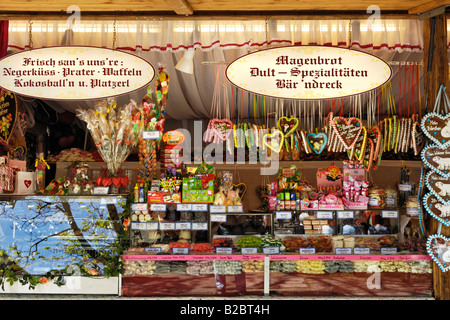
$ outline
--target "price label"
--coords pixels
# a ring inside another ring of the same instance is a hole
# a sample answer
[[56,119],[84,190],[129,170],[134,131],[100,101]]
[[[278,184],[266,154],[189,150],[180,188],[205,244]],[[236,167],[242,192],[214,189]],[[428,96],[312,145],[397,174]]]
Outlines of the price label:
[[94,195],[107,195],[109,191],[109,187],[94,187],[93,192]]
[[142,134],[142,138],[145,139],[160,139],[161,137],[161,132],[159,131],[143,131]]
[[144,222],[132,222],[130,226],[130,229],[133,230],[147,230],[147,224]]
[[192,228],[191,223],[189,222],[176,222],[175,225],[175,229],[178,230],[191,230]]
[[354,217],[354,212],[352,211],[338,211],[337,214],[337,218],[340,219],[353,219]]
[[398,218],[398,211],[384,211],[383,209],[382,214],[382,218]]
[[166,204],[162,204],[152,203],[150,205],[150,210],[153,211],[166,211]]
[[146,203],[132,203],[131,206],[131,211],[147,211],[148,209],[148,204]]
[[187,247],[173,247],[172,249],[172,253],[177,254],[189,254],[189,248]]
[[280,252],[280,248],[278,247],[263,247],[262,249],[264,254],[279,254]]
[[208,204],[192,204],[192,211],[208,211]]
[[369,255],[370,253],[370,248],[366,247],[357,247],[353,248],[353,250],[354,255],[355,254],[362,255]]
[[386,247],[387,248],[381,248],[380,251],[381,254],[396,254],[397,252],[397,248],[395,247],[390,248]]
[[258,252],[258,248],[254,247],[247,247],[245,248],[241,248],[241,254],[245,255],[252,254],[257,254]]
[[147,222],[147,224],[146,222],[147,226],[146,230],[158,230],[159,228],[159,223],[157,222]]
[[143,250],[146,252],[152,254],[157,254],[162,252],[162,251],[161,247],[148,247]]
[[241,205],[229,205],[227,209],[229,213],[242,213],[243,211],[243,206]]
[[398,189],[400,190],[398,191],[407,192],[411,192],[412,190],[412,184],[399,184]]
[[177,211],[192,211],[192,204],[180,203],[178,203],[177,206]]
[[101,204],[107,205],[108,204],[117,204],[117,197],[104,197],[106,198],[101,198],[100,203]]
[[165,222],[160,222],[160,230],[175,230],[175,223]]
[[210,217],[210,221],[213,222],[226,222],[227,218],[227,215],[215,214],[211,214]]
[[292,219],[292,212],[290,211],[277,211],[276,214],[276,219]]
[[216,254],[232,254],[232,248],[230,247],[216,247]]
[[316,215],[317,219],[333,219],[333,211],[317,211]]
[[335,254],[340,255],[351,255],[352,253],[352,248],[350,247],[345,247],[341,248],[335,248]]
[[208,230],[208,223],[192,223],[192,230]]
[[209,206],[210,212],[211,213],[225,213],[227,212],[226,208],[227,209],[226,205],[211,205]]
[[299,253],[300,255],[305,254],[314,254],[316,253],[316,249],[314,248],[299,248]]

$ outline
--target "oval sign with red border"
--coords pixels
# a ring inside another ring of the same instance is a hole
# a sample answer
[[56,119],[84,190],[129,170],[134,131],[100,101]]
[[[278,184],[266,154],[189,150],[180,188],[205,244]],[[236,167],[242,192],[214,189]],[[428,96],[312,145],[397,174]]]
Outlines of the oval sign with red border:
[[20,52],[7,56],[0,60],[0,87],[19,95],[52,100],[89,100],[122,95],[147,86],[153,80],[155,73],[153,66],[145,60],[135,55],[120,51],[104,48],[84,46],[61,46],[35,49]]
[[183,133],[179,131],[176,130],[165,132],[162,138],[163,142],[167,144],[168,145],[172,145],[172,146],[180,144],[185,140],[185,137]]
[[226,69],[226,76],[232,84],[246,91],[261,95],[286,99],[309,100],[331,99],[359,94],[378,88],[390,80],[392,73],[390,65],[381,59],[368,53],[337,47],[313,46],[291,46],[287,47],[272,48],[251,53],[241,57],[232,62]]

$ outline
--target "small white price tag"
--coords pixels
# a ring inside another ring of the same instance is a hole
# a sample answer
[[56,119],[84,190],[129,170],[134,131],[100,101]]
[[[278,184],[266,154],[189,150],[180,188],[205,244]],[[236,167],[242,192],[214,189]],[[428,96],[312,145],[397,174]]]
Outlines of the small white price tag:
[[400,190],[398,191],[407,192],[411,192],[412,190],[412,185],[410,184],[399,184],[398,189]]
[[353,219],[354,217],[354,212],[352,211],[338,211],[337,214],[337,218],[340,219]]
[[228,205],[227,207],[227,211],[230,213],[242,213],[243,211],[243,206],[241,205]]
[[173,247],[172,249],[172,253],[177,254],[187,254],[185,255],[189,254],[189,248],[187,247]]
[[317,219],[333,219],[333,211],[317,211],[316,216]]
[[107,195],[109,191],[109,187],[94,187],[93,190],[93,194],[96,195]]
[[357,247],[353,248],[353,250],[354,255],[355,254],[362,255],[369,255],[370,253],[370,248],[366,247]]
[[210,217],[210,221],[213,222],[226,222],[227,218],[227,215],[217,214],[211,214]]
[[262,249],[264,254],[279,254],[280,252],[280,248],[278,247],[263,247]]
[[132,230],[147,230],[147,224],[144,222],[132,222],[130,228]]
[[380,251],[381,254],[396,254],[397,252],[397,248],[395,247],[384,247],[386,248],[381,248]]
[[165,222],[160,222],[160,230],[175,230],[175,223]]
[[316,249],[314,248],[299,248],[299,254],[314,254],[316,253]]
[[232,254],[232,248],[230,247],[216,247],[216,254]]
[[106,204],[104,205],[111,204],[117,204],[117,197],[103,197],[105,198],[101,198],[100,203],[101,204]]
[[177,211],[191,211],[192,209],[192,204],[183,203],[179,203],[178,205],[177,203]]
[[382,218],[398,218],[398,211],[384,211],[383,209],[382,214]]
[[276,214],[276,219],[292,219],[292,212],[290,211],[277,211]]
[[191,230],[192,226],[191,227],[191,222],[176,222],[175,225],[175,229],[178,230]]
[[142,138],[145,139],[160,139],[161,135],[160,131],[143,131],[142,134]]
[[206,223],[198,223],[200,222],[194,223],[193,221],[192,226],[192,230],[208,230],[208,223],[204,222]]
[[162,250],[161,247],[148,247],[144,249],[145,252],[153,254],[161,253]]
[[166,204],[152,203],[150,205],[150,210],[153,211],[166,211]]
[[208,204],[192,204],[192,211],[208,211]]
[[158,230],[159,228],[159,223],[157,222],[148,222],[146,223],[147,225],[146,230]]
[[335,254],[340,255],[351,255],[352,253],[352,248],[350,247],[345,247],[341,248],[335,248]]
[[147,211],[148,209],[148,207],[147,203],[132,203],[131,206],[131,211]]
[[257,254],[258,252],[258,248],[254,247],[248,247],[246,248],[241,248],[241,254],[245,255],[252,254]]
[[225,213],[227,212],[227,208],[226,205],[210,205],[209,208],[210,213]]

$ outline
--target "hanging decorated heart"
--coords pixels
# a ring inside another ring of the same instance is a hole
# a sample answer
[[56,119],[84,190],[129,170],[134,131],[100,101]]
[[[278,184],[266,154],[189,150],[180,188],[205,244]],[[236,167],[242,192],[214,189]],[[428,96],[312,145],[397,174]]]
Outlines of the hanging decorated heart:
[[19,133],[22,137],[25,137],[25,134],[27,130],[28,118],[27,114],[25,113],[18,112],[17,115],[18,119],[17,120],[16,127]]
[[435,195],[431,193],[427,193],[423,199],[424,206],[426,211],[434,218],[446,226],[450,226],[450,202],[442,203]]
[[373,140],[371,138],[367,138],[367,144],[365,150],[364,155],[362,159],[362,163],[366,171],[370,171],[373,165],[374,144]]
[[226,141],[229,136],[232,132],[233,124],[230,119],[212,119],[211,122],[211,127],[212,131],[217,135],[215,136],[219,138],[223,141]]
[[283,117],[279,118],[277,123],[278,125],[278,129],[284,134],[285,138],[286,138],[294,132],[297,128],[299,124],[299,119],[298,119],[293,116],[289,117],[291,118]]
[[441,235],[435,234],[428,237],[426,245],[427,251],[429,255],[432,259],[438,266],[443,272],[450,270],[450,242],[449,244],[450,239]]
[[420,130],[420,126],[419,122],[415,121],[412,125],[411,134],[411,147],[414,151],[414,155],[418,155],[423,148],[425,144],[426,140],[424,133]]
[[361,133],[362,129],[361,121],[357,118],[351,118],[347,119],[343,117],[334,117],[332,124],[333,129],[340,140],[346,149],[350,149],[353,147]]
[[368,138],[372,139],[373,145],[373,160],[377,160],[379,155],[382,150],[381,148],[382,142],[382,135],[381,131],[378,126],[373,126],[368,132]]
[[450,114],[443,116],[434,112],[432,112],[427,114],[422,118],[421,125],[422,132],[433,142],[442,149],[447,148],[450,144]]
[[351,161],[353,157],[354,159],[361,163],[364,156],[367,139],[367,131],[365,127],[362,127],[362,129],[361,133],[358,137],[352,149],[346,151]]
[[429,168],[434,172],[444,177],[449,178],[450,176],[450,149],[441,149],[435,145],[431,145],[424,148],[421,153],[422,162]]
[[[284,142],[284,134],[279,130],[275,130],[271,133],[268,133],[263,136],[263,141],[264,145],[268,147],[270,149],[278,153],[280,152]],[[268,141],[270,138],[270,144]]]
[[450,179],[442,176],[430,170],[425,177],[425,185],[430,191],[439,201],[443,203],[448,203],[450,206]]
[[244,196],[247,189],[247,185],[244,183],[241,183],[237,184],[233,184],[233,188],[231,188],[235,191],[239,190],[238,194],[239,194],[241,200],[242,200]]
[[308,144],[313,151],[317,154],[319,154],[323,151],[327,144],[327,135],[323,132],[320,132],[316,133],[309,133],[306,135],[306,139]]
[[15,128],[17,120],[17,109],[18,105],[16,97],[13,93],[5,90],[1,90],[0,103],[0,144],[7,145],[12,134]]

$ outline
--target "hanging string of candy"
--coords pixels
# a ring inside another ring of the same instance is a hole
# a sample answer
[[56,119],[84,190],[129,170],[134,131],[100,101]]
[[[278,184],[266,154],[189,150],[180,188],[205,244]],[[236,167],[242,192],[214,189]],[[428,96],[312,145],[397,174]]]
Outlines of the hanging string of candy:
[[142,127],[144,132],[159,132],[156,137],[154,135],[151,140],[141,134],[139,138],[138,149],[138,154],[140,167],[138,167],[137,183],[143,183],[155,179],[157,176],[157,156],[161,143],[164,130],[165,117],[164,117],[169,86],[169,76],[162,65],[158,68],[158,73],[155,78],[155,82],[154,86],[156,99],[156,103],[153,102],[152,97],[153,92],[150,87],[147,88],[147,92],[142,101],[142,111],[140,114],[139,122],[138,126]]

